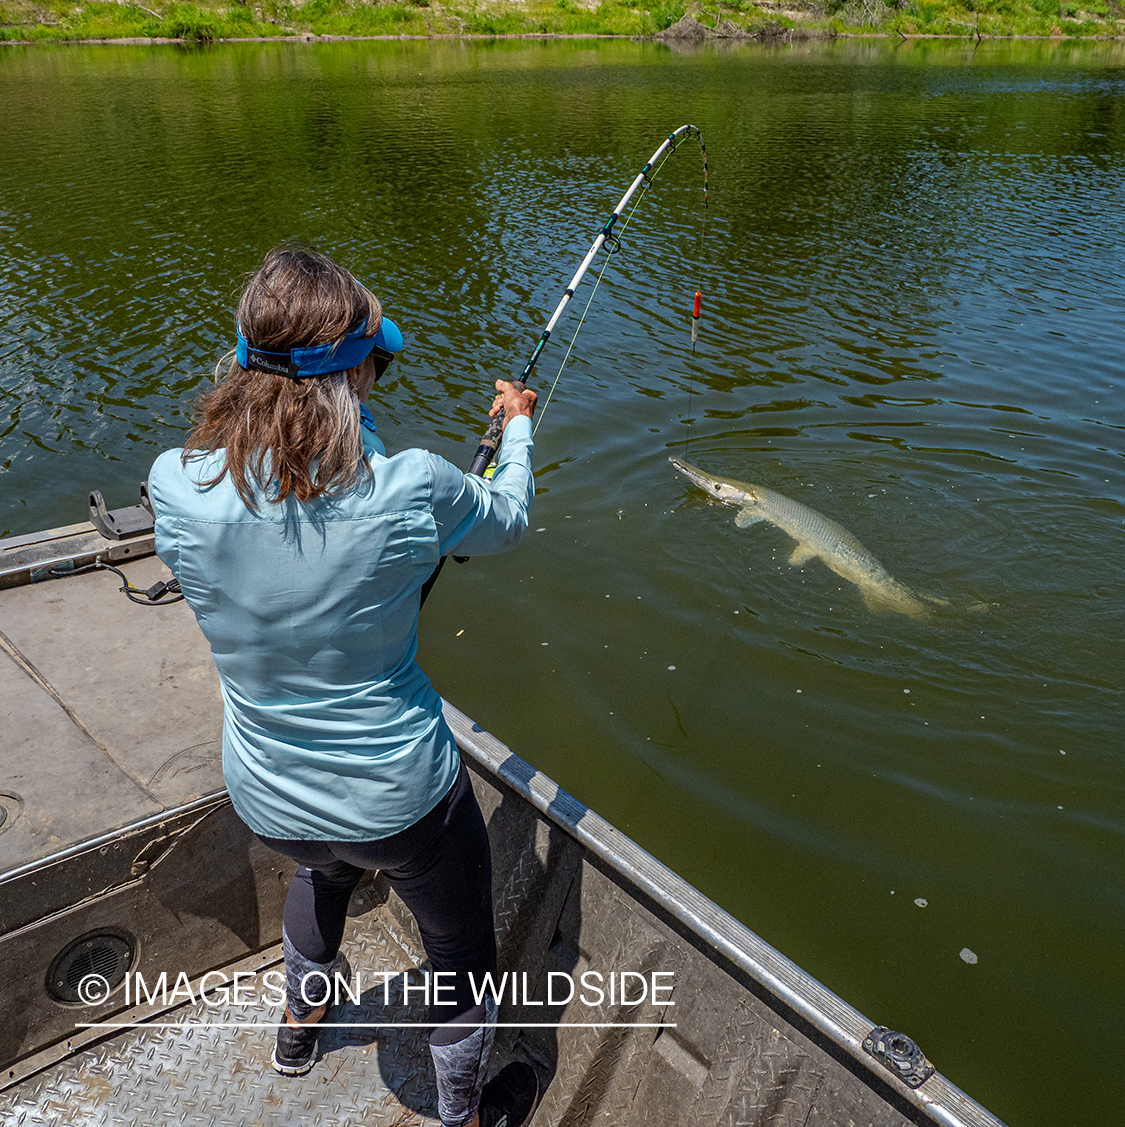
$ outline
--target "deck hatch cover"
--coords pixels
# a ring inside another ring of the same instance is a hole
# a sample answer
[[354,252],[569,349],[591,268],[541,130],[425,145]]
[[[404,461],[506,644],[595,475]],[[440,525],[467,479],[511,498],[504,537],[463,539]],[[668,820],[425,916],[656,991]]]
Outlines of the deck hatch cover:
[[126,975],[133,961],[134,941],[124,933],[102,931],[83,935],[70,942],[53,960],[47,974],[46,987],[52,998],[65,1004],[96,1005],[104,1001],[108,995],[125,981]]

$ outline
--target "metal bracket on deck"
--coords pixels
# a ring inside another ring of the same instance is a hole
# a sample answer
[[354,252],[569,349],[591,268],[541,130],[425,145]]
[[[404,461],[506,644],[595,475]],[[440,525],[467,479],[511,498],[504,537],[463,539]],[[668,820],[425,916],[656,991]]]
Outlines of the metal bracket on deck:
[[140,487],[140,505],[108,511],[102,495],[98,490],[91,491],[89,495],[90,521],[103,537],[112,540],[121,540],[152,532],[154,528],[154,512],[148,495],[147,482],[142,480]]
[[916,1089],[934,1074],[935,1070],[914,1041],[905,1034],[880,1026],[874,1028],[864,1039],[862,1044],[865,1051],[872,1056],[910,1088]]

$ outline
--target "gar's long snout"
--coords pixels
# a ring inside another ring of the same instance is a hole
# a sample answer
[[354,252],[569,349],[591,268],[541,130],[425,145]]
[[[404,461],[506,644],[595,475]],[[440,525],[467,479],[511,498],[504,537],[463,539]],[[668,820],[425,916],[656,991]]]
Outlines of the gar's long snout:
[[669,461],[678,471],[700,488],[715,496],[719,496],[716,485],[709,476],[675,456],[670,456]]

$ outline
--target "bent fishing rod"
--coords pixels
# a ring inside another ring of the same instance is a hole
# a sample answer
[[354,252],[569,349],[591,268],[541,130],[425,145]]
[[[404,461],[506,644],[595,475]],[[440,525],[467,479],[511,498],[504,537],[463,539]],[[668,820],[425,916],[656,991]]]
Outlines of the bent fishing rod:
[[[563,313],[599,252],[605,247],[609,256],[621,250],[620,236],[613,230],[633,197],[637,197],[622,226],[623,230],[662,165],[676,150],[683,141],[693,136],[698,140],[703,162],[703,192],[705,209],[708,201],[708,169],[706,149],[699,128],[689,123],[674,130],[660,145],[637,175],[603,226],[565,290],[522,371],[513,384],[520,391],[524,390],[534,368]],[[504,413],[502,408],[490,421],[467,472],[482,477],[498,454],[503,432]],[[421,603],[425,602],[445,563],[444,555],[421,590]],[[693,341],[694,345],[700,299],[697,292],[693,312]],[[580,321],[563,362],[564,367],[582,325]],[[601,278],[600,273],[594,287],[595,293]],[[593,299],[592,291],[587,307]]]

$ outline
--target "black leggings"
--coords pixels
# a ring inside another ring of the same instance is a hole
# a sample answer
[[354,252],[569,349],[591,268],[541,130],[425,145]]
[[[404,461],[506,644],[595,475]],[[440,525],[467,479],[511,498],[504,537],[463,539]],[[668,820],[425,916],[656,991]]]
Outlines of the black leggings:
[[[265,845],[297,861],[300,865],[289,887],[284,910],[284,928],[299,953],[316,963],[330,963],[340,948],[350,895],[367,869],[380,869],[415,917],[425,950],[435,971],[455,972],[454,1005],[429,1006],[429,1022],[482,1022],[483,1006],[475,1005],[467,973],[474,974],[479,991],[483,974],[497,975],[497,960],[492,908],[491,857],[486,828],[463,762],[456,782],[436,807],[407,829],[386,838],[365,842],[307,841],[259,837]],[[460,1040],[469,1030],[454,1029],[430,1038],[435,1043]],[[443,1000],[449,1000],[448,980],[443,983]]]

